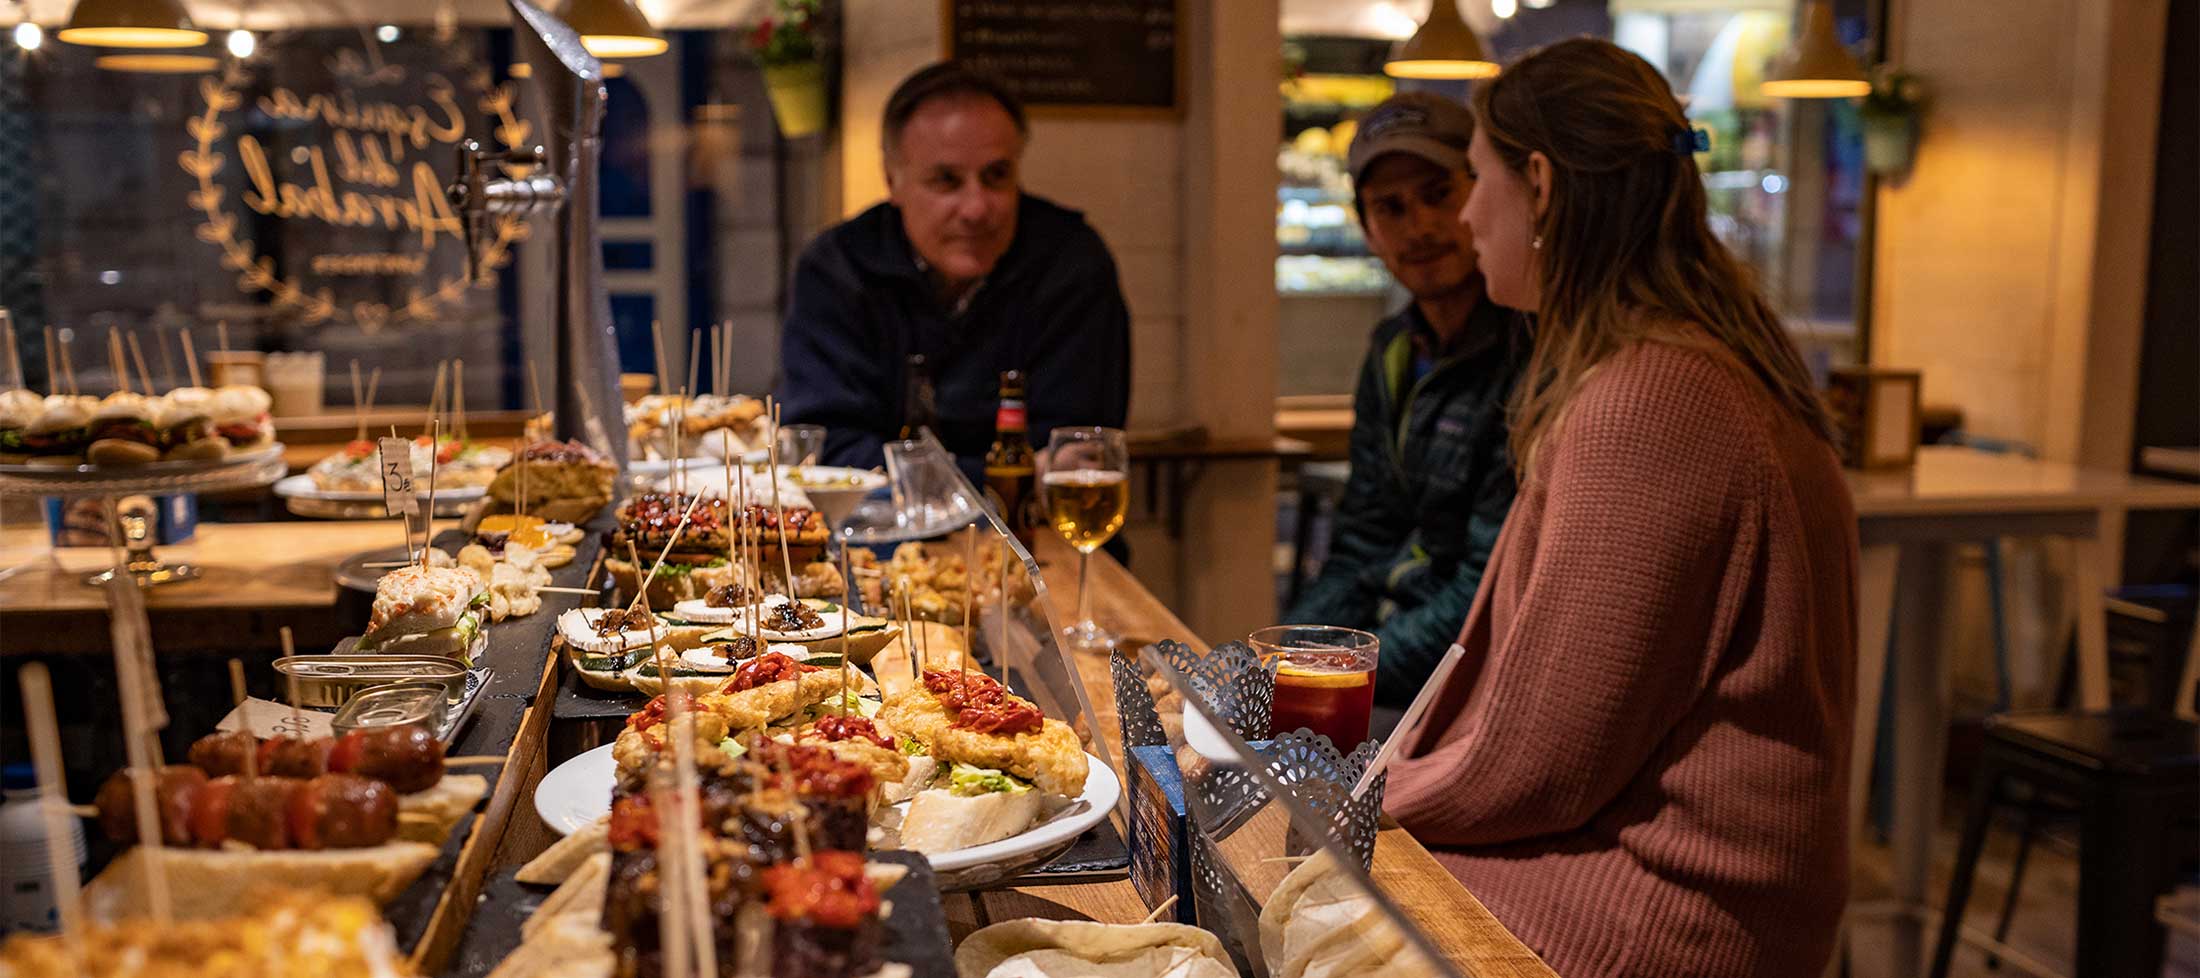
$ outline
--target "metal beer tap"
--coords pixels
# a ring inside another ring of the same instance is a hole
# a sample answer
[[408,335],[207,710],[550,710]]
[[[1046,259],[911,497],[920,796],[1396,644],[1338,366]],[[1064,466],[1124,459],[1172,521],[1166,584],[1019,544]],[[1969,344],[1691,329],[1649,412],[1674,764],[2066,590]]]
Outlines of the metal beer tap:
[[543,146],[505,151],[485,150],[478,140],[464,139],[458,151],[458,178],[445,191],[460,221],[467,254],[468,282],[480,281],[482,244],[490,216],[512,216],[529,217],[555,210],[565,199],[565,187],[558,177],[543,170],[550,158]]

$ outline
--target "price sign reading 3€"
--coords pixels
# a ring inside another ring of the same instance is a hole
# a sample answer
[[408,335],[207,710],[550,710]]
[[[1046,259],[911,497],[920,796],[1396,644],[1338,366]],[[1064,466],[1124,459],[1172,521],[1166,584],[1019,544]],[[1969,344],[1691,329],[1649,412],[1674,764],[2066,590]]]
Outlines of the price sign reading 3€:
[[415,515],[418,511],[418,502],[414,484],[411,443],[402,437],[386,437],[379,440],[379,450],[386,509],[393,515]]

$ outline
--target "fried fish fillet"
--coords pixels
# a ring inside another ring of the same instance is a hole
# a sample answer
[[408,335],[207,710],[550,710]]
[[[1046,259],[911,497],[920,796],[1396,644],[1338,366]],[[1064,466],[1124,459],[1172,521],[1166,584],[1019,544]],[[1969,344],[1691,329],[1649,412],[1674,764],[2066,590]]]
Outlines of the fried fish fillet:
[[805,708],[831,699],[841,691],[842,681],[839,670],[822,670],[803,673],[795,679],[764,684],[741,692],[705,694],[700,700],[702,709],[723,718],[730,729],[737,731],[758,728]]
[[1038,733],[996,734],[956,728],[952,712],[927,690],[920,686],[889,696],[878,717],[897,732],[929,745],[933,755],[943,761],[1001,770],[1030,782],[1046,792],[1073,797],[1082,793],[1088,771],[1086,754],[1074,732],[1064,722],[1045,718]]
[[866,767],[880,785],[897,783],[907,778],[909,771],[908,759],[897,751],[883,748],[872,742],[856,739],[833,741],[815,735],[812,731],[806,729],[795,735],[796,743],[823,747],[840,759]]
[[[838,695],[842,681],[837,669],[803,673],[795,679],[769,683],[735,693],[709,693],[697,698],[695,742],[699,750],[715,750],[725,737],[741,731],[755,729]],[[614,744],[614,758],[623,772],[638,772],[665,747],[665,724],[659,724],[642,733],[630,727],[623,729]]]

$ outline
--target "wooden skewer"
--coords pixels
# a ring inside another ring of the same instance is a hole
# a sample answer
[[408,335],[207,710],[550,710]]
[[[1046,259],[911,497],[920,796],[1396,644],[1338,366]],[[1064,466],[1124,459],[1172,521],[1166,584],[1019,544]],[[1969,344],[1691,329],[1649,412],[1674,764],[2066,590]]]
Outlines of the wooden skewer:
[[468,440],[469,430],[467,424],[465,402],[466,390],[463,378],[463,357],[453,358],[452,396],[454,405],[455,429],[454,438],[462,444]]
[[147,365],[137,333],[131,332],[126,337],[129,350],[137,368],[142,384],[143,392],[149,396],[155,393],[156,387]]
[[539,378],[539,374],[535,360],[529,359],[527,366],[527,374],[532,402],[535,416],[540,417],[546,414]]
[[162,365],[161,377],[166,386],[173,388],[181,385],[173,354],[157,329],[154,333],[154,345]]
[[439,418],[434,424],[434,432],[431,438],[431,456],[430,479],[427,508],[423,516],[423,542],[420,554],[422,566],[427,567],[428,552],[432,545],[432,526],[435,514],[440,458],[441,426]]
[[65,946],[80,973],[83,969],[83,925],[80,900],[81,883],[68,820],[72,808],[67,801],[62,758],[48,669],[43,663],[35,662],[24,665],[18,674],[34,766],[37,776],[49,869],[55,888],[57,910]]
[[685,454],[682,444],[684,431],[685,409],[689,388],[681,388],[671,407],[670,418],[672,457],[671,486],[675,499],[684,494]]
[[[296,736],[303,737],[306,730],[302,717],[300,698],[294,673],[285,673],[286,691],[289,704],[292,730]],[[285,658],[296,655],[292,630],[287,626],[282,626],[279,631],[280,641]]]
[[228,660],[228,671],[234,706],[242,706],[248,698],[245,671],[241,659],[232,658]]
[[[444,392],[449,364],[449,361],[439,361],[431,393],[428,418],[423,425],[423,435],[427,435],[433,422],[439,419],[445,405]],[[431,448],[440,447],[431,443]]]
[[56,348],[56,335],[54,327],[47,325],[43,331],[48,394],[62,393]]
[[190,330],[187,326],[179,330],[179,336],[185,359],[191,386],[196,387],[203,387],[202,378]]
[[993,652],[996,663],[1005,669],[1009,637],[1008,633],[1010,601],[1009,592],[1009,566],[1014,553],[1006,537],[1000,540],[999,583],[999,595],[998,599],[999,625],[997,629],[998,643]]
[[4,325],[5,337],[12,389],[27,389],[24,370],[18,344],[18,339],[11,312],[5,308],[0,308],[0,325]]
[[218,348],[226,360],[230,348],[226,320],[217,322],[217,340]]
[[965,603],[962,626],[963,647],[961,651],[959,671],[967,675],[969,657],[972,644],[972,623],[973,611],[978,601],[978,576],[980,572],[977,562],[977,545],[978,529],[973,525],[966,538]]
[[115,376],[114,387],[117,392],[135,392],[128,359],[120,332],[112,326],[108,328],[108,344],[111,369]]
[[668,382],[667,353],[661,320],[653,319],[651,325],[653,342],[654,364],[656,371],[656,392],[660,395],[670,393],[670,387]]
[[[372,372],[367,383],[365,398],[365,405],[362,415],[371,415],[378,398],[379,377],[382,371],[380,367],[375,367]],[[364,438],[363,419],[362,421],[362,439]]]
[[849,690],[850,681],[849,648],[850,604],[852,600],[853,581],[846,544],[844,540],[841,549],[841,569],[843,576],[843,597],[841,603],[841,701],[843,718],[850,713]]
[[493,766],[505,764],[508,760],[505,756],[491,755],[479,755],[477,756],[465,756],[445,757],[444,764],[448,767],[470,767]]
[[1140,921],[1140,925],[1153,923],[1176,904],[1179,899],[1177,895],[1172,895],[1152,910],[1145,918]]
[[[636,590],[635,600],[629,609],[646,604],[647,590],[672,549],[684,534],[695,508],[701,497],[697,496],[690,500],[680,520],[654,564],[650,566],[646,576],[641,578]],[[628,543],[631,558],[635,563],[638,574],[641,566],[638,554],[630,538]]]
[[118,332],[111,325],[107,332],[107,346],[111,372],[113,376],[112,384],[114,392],[131,392],[131,386],[125,358]]
[[522,519],[516,521],[523,524],[527,506],[527,446],[523,437],[522,443],[514,456],[517,468],[516,479],[517,484],[514,502],[515,514]]
[[779,546],[785,575],[786,594],[790,603],[796,600],[794,590],[794,577],[791,567],[791,559],[787,537],[789,528],[786,512],[781,503],[778,472],[778,441],[776,434],[778,423],[778,404],[767,396],[767,412],[771,418],[775,435],[767,442],[767,462],[770,472],[773,498],[772,505],[778,525]]
[[691,329],[687,359],[687,383],[682,392],[683,399],[700,391],[699,382],[699,369],[701,361],[702,331]]
[[73,361],[69,343],[63,342],[58,349],[59,361],[62,374],[66,381],[68,392],[71,396],[80,396],[81,392],[73,368]]
[[352,358],[349,367],[356,427],[355,440],[364,442],[366,435],[366,425],[364,385],[358,359]]
[[537,588],[537,592],[560,593],[583,595],[596,595],[600,593],[597,589],[580,587],[570,587],[546,585]]

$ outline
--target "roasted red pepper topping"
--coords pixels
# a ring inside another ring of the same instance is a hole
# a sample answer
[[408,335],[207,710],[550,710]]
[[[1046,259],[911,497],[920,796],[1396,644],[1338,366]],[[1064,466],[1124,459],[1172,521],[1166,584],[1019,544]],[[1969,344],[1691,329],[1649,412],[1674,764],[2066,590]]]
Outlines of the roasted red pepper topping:
[[[643,737],[652,748],[664,747],[664,737],[662,731],[657,729],[665,724],[667,717],[666,695],[661,695],[652,699],[639,711],[630,715],[626,722],[627,727]],[[688,710],[698,709],[693,698],[683,700]]]
[[742,692],[772,683],[795,679],[805,672],[818,671],[818,667],[810,666],[800,663],[783,653],[767,652],[743,664],[723,686],[721,691],[729,694]]
[[[625,525],[629,531],[652,535],[670,534],[678,526],[690,503],[689,497],[651,491],[634,497],[626,512]],[[724,502],[716,499],[707,499],[696,505],[688,521],[689,531],[700,535],[716,530],[721,524]]]
[[924,684],[944,705],[958,713],[953,726],[978,732],[998,734],[1035,733],[1042,728],[1044,715],[1034,704],[1012,695],[997,681],[980,673],[961,673],[945,670],[927,670],[923,678]]
[[659,840],[659,818],[647,796],[638,794],[618,798],[614,802],[607,828],[608,842],[614,850],[628,852],[657,848]]
[[876,783],[867,766],[843,760],[823,748],[766,741],[757,748],[760,761],[772,772],[771,782],[785,788],[785,775],[792,775],[794,792],[800,796],[843,798],[866,798]]
[[762,878],[769,895],[768,910],[774,918],[783,921],[805,920],[815,925],[839,929],[853,929],[877,914],[880,903],[879,894],[864,873],[864,857],[858,853],[836,850],[814,852],[809,859],[767,867]]
[[779,509],[760,504],[748,504],[738,516],[738,521],[745,527],[753,529],[787,529],[798,536],[817,516],[814,510],[804,508],[791,508]]
[[1011,697],[992,703],[974,704],[960,712],[952,725],[981,733],[1008,735],[1023,733],[1038,733],[1043,727],[1043,715],[1037,707],[1027,701]]
[[827,741],[867,740],[882,748],[893,749],[893,743],[878,731],[870,719],[859,716],[845,716],[829,715],[820,718],[813,727],[818,736]]
[[1007,696],[1007,692],[998,681],[982,673],[971,672],[967,673],[945,670],[927,670],[923,677],[924,686],[951,709],[962,710],[972,705],[995,702]]

